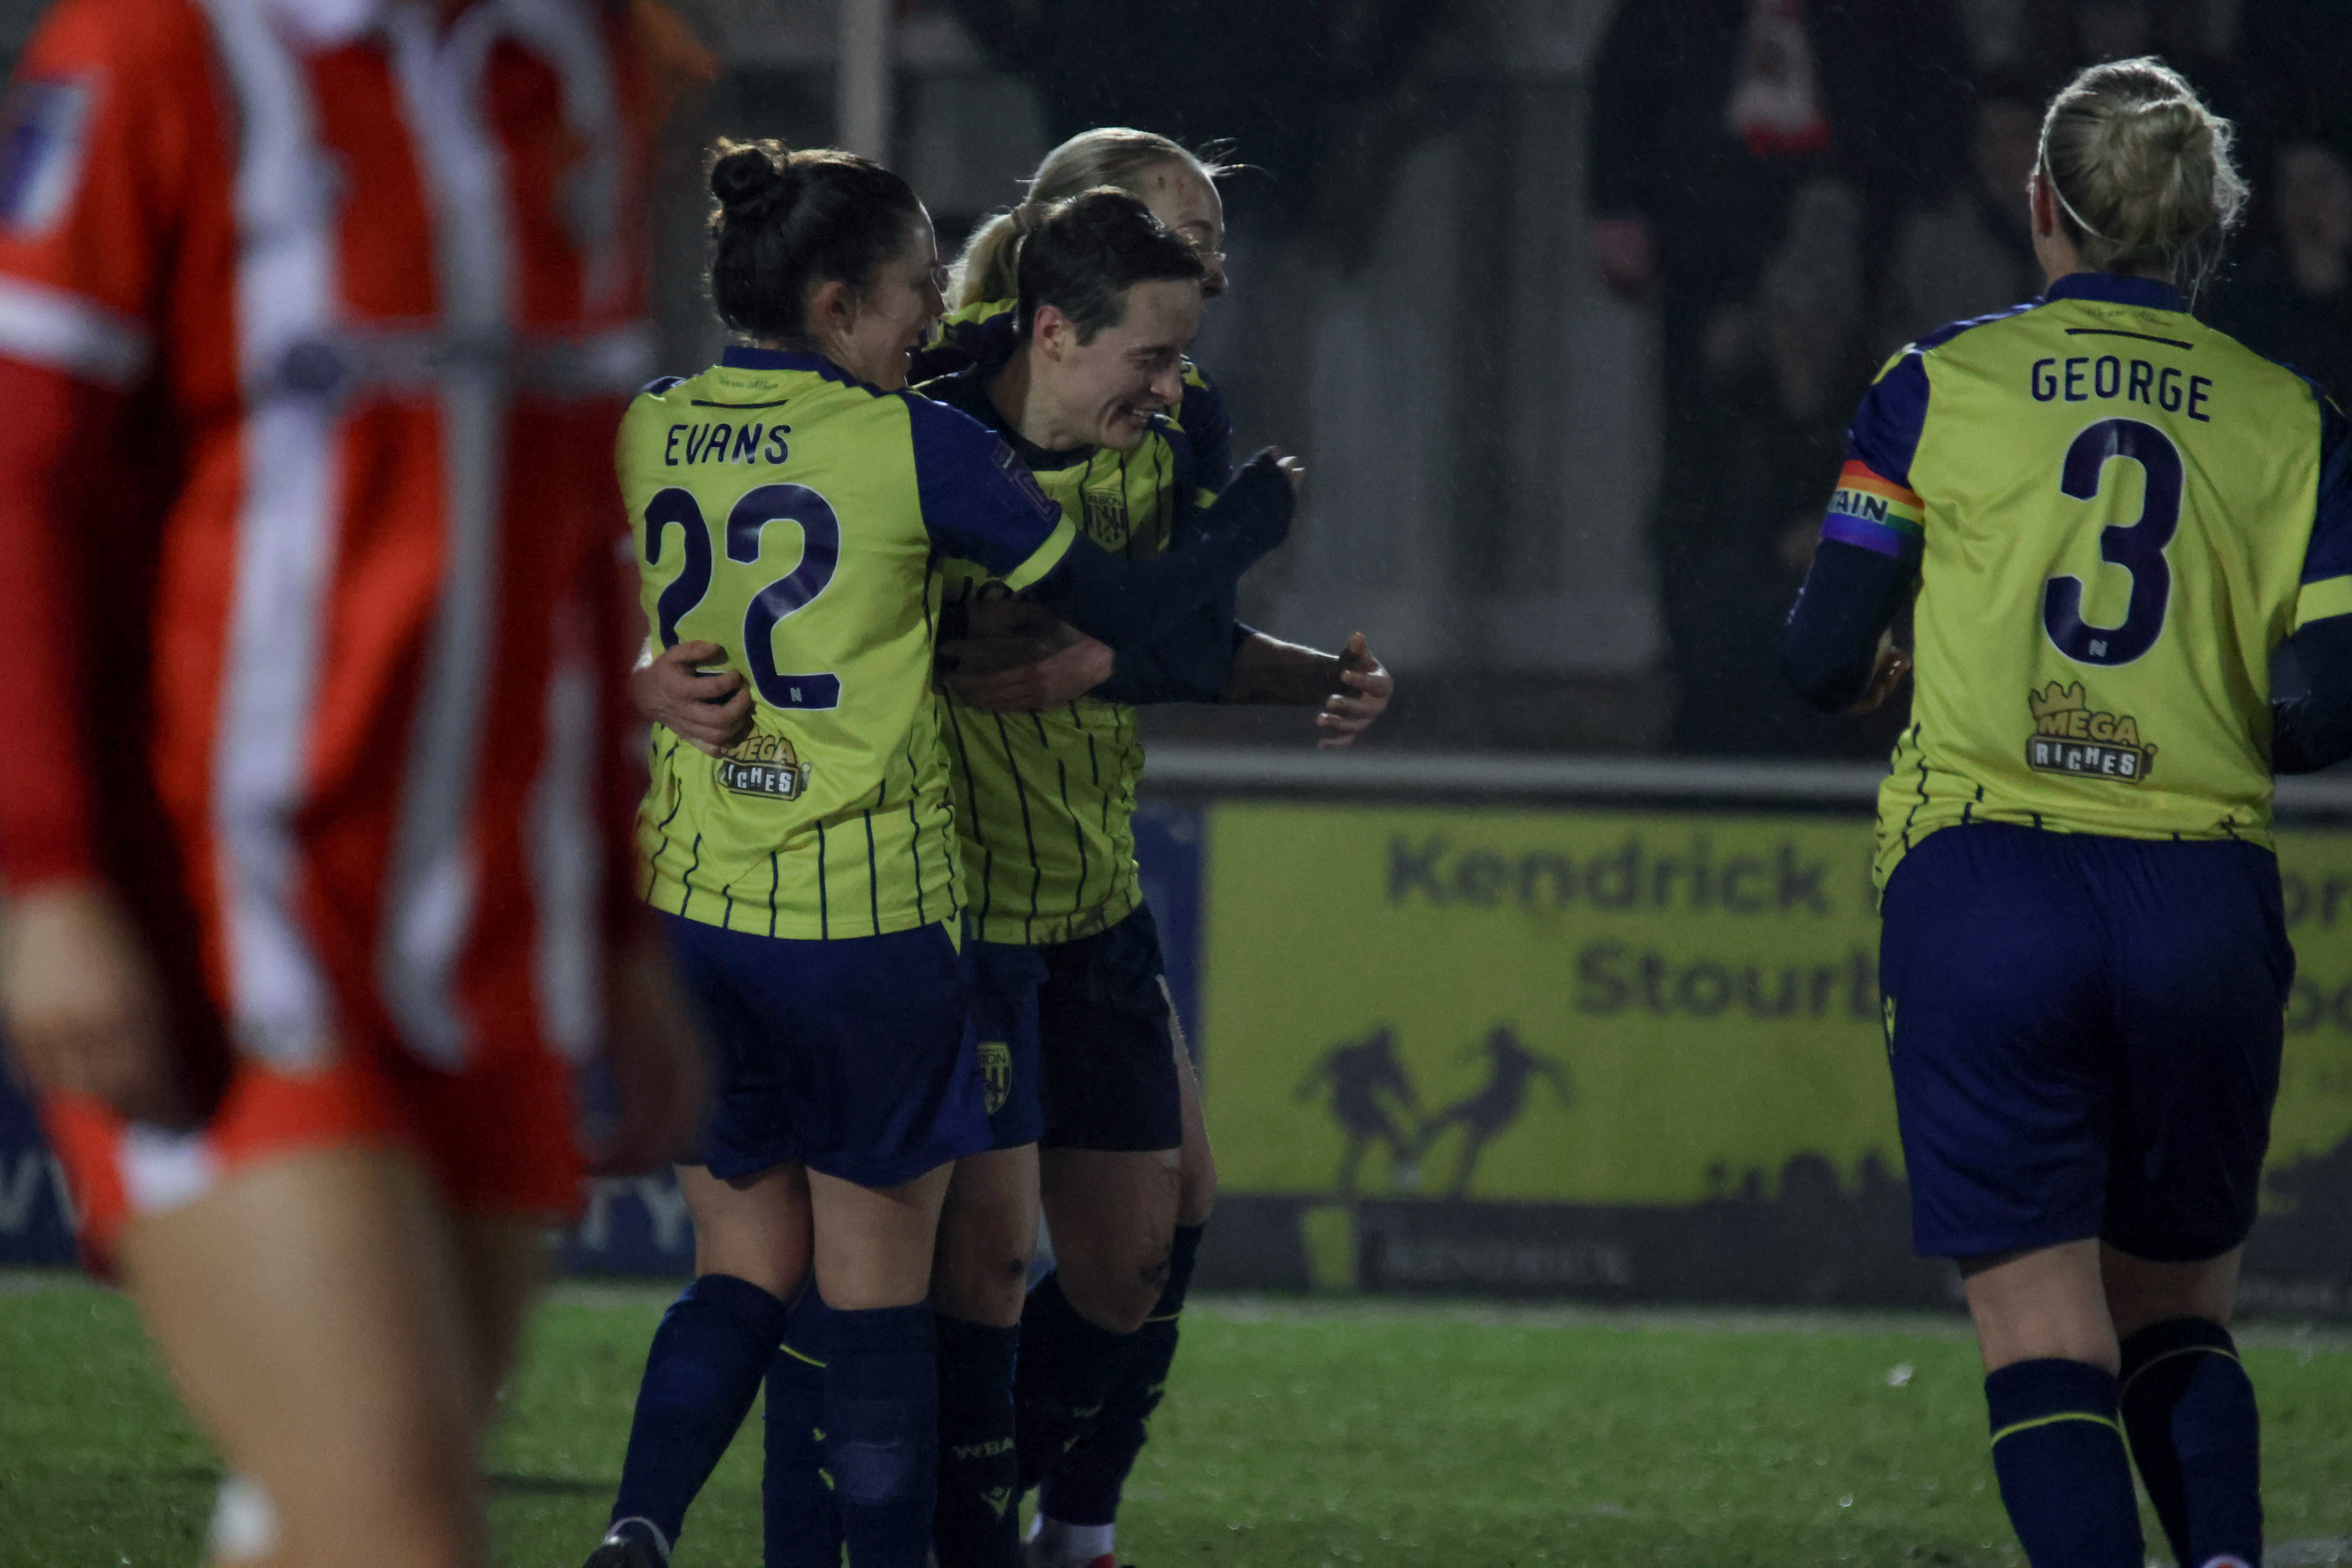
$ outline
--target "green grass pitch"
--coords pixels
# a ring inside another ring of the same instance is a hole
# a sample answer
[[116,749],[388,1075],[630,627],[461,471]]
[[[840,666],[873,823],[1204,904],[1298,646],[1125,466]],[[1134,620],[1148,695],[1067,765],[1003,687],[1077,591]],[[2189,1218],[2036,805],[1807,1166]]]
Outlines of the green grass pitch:
[[[1121,1522],[1121,1555],[1147,1568],[1522,1568],[1526,1565],[2006,1564],[2020,1562],[1991,1489],[1974,1351],[1955,1323],[1931,1319],[1576,1310],[1209,1299],[1187,1314],[1182,1356]],[[217,1469],[211,1453],[184,1422],[121,1300],[59,1276],[0,1280],[0,1558],[25,1568],[193,1564]],[[541,1309],[491,1458],[501,1561],[526,1568],[573,1568],[594,1540],[611,1497],[641,1361],[667,1289],[572,1286]],[[2333,1562],[2352,1514],[2352,1335],[2270,1328],[2249,1331],[2248,1361],[2263,1399],[2271,1535],[2299,1565]],[[690,1519],[677,1568],[753,1568],[759,1560],[757,1426],[751,1426]]]

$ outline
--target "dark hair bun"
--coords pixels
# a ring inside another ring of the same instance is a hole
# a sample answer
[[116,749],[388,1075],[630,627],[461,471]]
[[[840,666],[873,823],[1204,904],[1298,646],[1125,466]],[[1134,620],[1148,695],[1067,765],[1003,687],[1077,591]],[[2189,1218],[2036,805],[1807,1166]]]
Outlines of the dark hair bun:
[[714,162],[709,174],[709,187],[730,221],[754,222],[770,215],[790,194],[795,181],[791,177],[789,161],[782,163],[767,148],[756,144],[734,146]]
[[920,205],[902,177],[866,159],[835,149],[793,150],[778,140],[719,140],[712,147],[708,184],[717,204],[709,226],[712,246],[709,280],[713,303],[726,326],[758,340],[799,343],[806,339],[805,306],[811,291],[820,281],[839,280],[862,295],[879,266],[908,245]]

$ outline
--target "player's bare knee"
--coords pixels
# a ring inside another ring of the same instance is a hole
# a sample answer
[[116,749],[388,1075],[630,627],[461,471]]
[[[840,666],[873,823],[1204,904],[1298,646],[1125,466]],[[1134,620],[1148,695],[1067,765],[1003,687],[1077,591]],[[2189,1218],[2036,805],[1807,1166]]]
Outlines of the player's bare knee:
[[1218,1175],[1213,1160],[1197,1169],[1188,1166],[1182,1173],[1177,1213],[1177,1225],[1187,1227],[1198,1227],[1205,1225],[1213,1211],[1218,1194]]
[[2105,1247],[2101,1258],[2103,1288],[2116,1333],[2123,1338],[2154,1323],[2182,1318],[2204,1319],[2226,1326],[2233,1317],[2240,1255],[2236,1248],[2219,1258],[2193,1263],[2155,1263]]
[[1124,1268],[1069,1269],[1066,1265],[1060,1271],[1062,1291],[1077,1315],[1098,1329],[1116,1334],[1134,1333],[1147,1320],[1166,1285],[1168,1264],[1164,1252],[1157,1260],[1130,1263]]
[[991,1327],[1010,1328],[1019,1324],[1025,1303],[1029,1265],[1026,1258],[1006,1255],[992,1261],[971,1262],[937,1275],[932,1299],[934,1309],[947,1317]]

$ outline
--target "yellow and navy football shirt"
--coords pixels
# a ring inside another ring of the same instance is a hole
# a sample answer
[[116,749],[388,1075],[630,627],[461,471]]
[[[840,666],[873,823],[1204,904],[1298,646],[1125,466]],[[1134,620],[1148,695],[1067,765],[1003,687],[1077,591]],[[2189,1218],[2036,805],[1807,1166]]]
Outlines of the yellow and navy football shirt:
[[[944,708],[969,900],[979,935],[990,942],[1041,945],[1076,940],[1118,923],[1143,902],[1130,824],[1145,758],[1133,706],[1087,696],[1043,711],[992,714],[950,698]],[[1168,549],[1198,491],[1190,441],[1170,420],[1156,417],[1138,447],[1123,452],[1091,446],[1058,453],[1035,447],[1005,428],[987,395],[983,368],[925,384],[923,390],[994,426],[1073,527],[1115,557],[1140,560]],[[1021,587],[982,561],[944,562],[948,603],[1009,595]]]
[[1849,434],[1848,458],[1822,537],[1916,563],[1914,721],[1898,742],[1880,799],[1878,872],[1882,882],[1910,847],[1938,828],[1983,819],[2126,837],[2269,840],[2272,787],[2269,656],[2300,625],[2352,611],[2352,496],[2341,451],[2326,436],[2341,420],[2309,383],[2189,316],[2179,293],[2161,282],[2102,273],[2061,279],[2040,301],[1934,333],[1895,356],[1866,396]]
[[664,647],[698,638],[719,645],[754,689],[753,732],[721,759],[704,754],[659,725],[653,730],[652,784],[638,819],[646,898],[657,909],[723,927],[799,940],[883,934],[951,918],[961,905],[959,859],[933,667],[940,556],[975,562],[1014,590],[1038,582],[1071,547],[1076,530],[988,428],[931,399],[868,387],[818,355],[734,347],[701,375],[657,384],[635,399],[623,421],[615,461],[639,555],[643,609]]

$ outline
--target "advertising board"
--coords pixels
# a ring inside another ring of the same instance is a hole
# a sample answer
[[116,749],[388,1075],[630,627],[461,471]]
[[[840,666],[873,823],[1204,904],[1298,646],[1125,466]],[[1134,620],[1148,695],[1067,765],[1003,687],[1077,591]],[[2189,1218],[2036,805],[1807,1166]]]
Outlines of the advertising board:
[[[1885,1053],[1869,821],[1847,815],[1226,803],[1208,813],[1202,1020],[1208,1106],[1225,1195],[1214,1274],[1229,1282],[1657,1299],[1924,1302],[1946,1297],[1949,1269],[1910,1257],[1907,1199]],[[2318,1301],[2341,1295],[2352,1250],[2352,836],[2288,832],[2280,842],[2289,914],[2300,957],[2264,1209],[2250,1263],[2262,1289]]]

